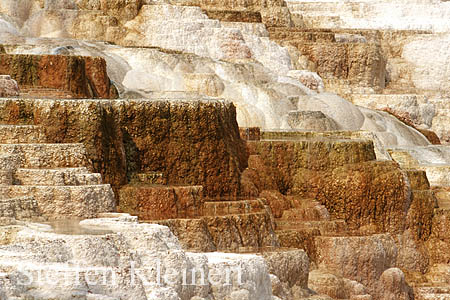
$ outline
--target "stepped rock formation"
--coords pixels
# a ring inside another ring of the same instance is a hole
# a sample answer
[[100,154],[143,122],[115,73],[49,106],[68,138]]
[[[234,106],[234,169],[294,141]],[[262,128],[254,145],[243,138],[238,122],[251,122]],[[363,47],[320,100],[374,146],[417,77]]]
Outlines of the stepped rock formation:
[[[54,143],[84,143],[88,157],[92,162],[94,171],[102,174],[103,178],[117,190],[128,182],[128,178],[141,173],[162,172],[167,178],[169,184],[178,185],[202,185],[205,196],[236,196],[239,192],[239,174],[246,166],[246,154],[244,142],[240,140],[235,117],[235,110],[231,103],[222,100],[202,99],[200,97],[175,100],[106,100],[102,101],[92,100],[65,100],[1,99],[1,122],[9,124],[41,124],[46,135],[47,141]],[[208,170],[216,170],[210,174]]]
[[[52,96],[52,92],[61,92],[63,96],[57,94],[54,96],[61,98],[101,98],[108,99],[117,97],[117,92],[111,83],[106,72],[106,63],[103,59],[99,58],[64,56],[17,55],[0,54],[0,73],[11,75],[16,82],[21,88],[21,95],[38,97]],[[10,84],[10,92],[2,96],[19,96],[12,92],[14,86]]]
[[[213,297],[217,299],[238,299],[239,295],[246,295],[247,299],[271,299],[270,277],[263,258],[253,255],[213,254],[196,254],[183,251],[176,238],[166,227],[148,224],[138,224],[137,219],[127,215],[103,214],[101,218],[82,221],[77,228],[67,228],[67,224],[62,223],[62,233],[48,225],[43,225],[36,227],[19,225],[15,227],[16,243],[0,246],[2,255],[0,267],[16,271],[15,275],[0,278],[2,292],[11,297],[22,299],[43,295],[48,299],[52,298],[65,299],[86,294],[91,299],[204,299]],[[184,267],[189,273],[188,282],[201,282],[200,274],[219,274],[228,270],[220,268],[226,265],[228,269],[231,288],[224,289],[222,281],[214,280],[215,285],[191,286],[182,285]],[[37,274],[41,270],[47,270],[46,280],[38,280]],[[17,285],[16,281],[25,283],[25,279],[32,283],[28,286]],[[78,280],[68,280],[63,274],[68,274]],[[166,281],[161,278],[168,274],[172,277]],[[160,273],[154,271],[158,266],[163,268]]]
[[[436,0],[404,1],[204,0],[0,0],[0,300],[62,300],[66,299],[101,300],[155,299],[168,300],[286,300],[312,299],[373,300],[450,299],[450,233],[449,67],[450,2]],[[47,280],[33,280],[43,272]]]

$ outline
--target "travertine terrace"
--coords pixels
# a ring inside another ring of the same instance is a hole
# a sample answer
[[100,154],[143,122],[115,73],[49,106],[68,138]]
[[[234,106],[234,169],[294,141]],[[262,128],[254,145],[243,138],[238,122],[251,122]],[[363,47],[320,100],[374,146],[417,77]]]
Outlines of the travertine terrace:
[[450,83],[450,2],[437,0],[319,0],[0,0],[0,300],[339,300],[450,300]]

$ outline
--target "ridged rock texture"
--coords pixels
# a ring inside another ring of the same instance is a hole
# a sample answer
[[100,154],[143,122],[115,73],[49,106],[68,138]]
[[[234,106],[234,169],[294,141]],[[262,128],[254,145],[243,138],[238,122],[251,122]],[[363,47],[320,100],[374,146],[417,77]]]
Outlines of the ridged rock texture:
[[212,197],[229,196],[237,196],[240,190],[239,175],[246,166],[247,156],[244,143],[240,138],[235,116],[235,109],[230,102],[215,100],[153,100],[111,101],[73,100],[60,101],[54,100],[25,100],[0,100],[1,121],[10,124],[40,124],[45,130],[48,142],[59,143],[85,143],[87,156],[92,162],[94,170],[102,175],[105,181],[111,184],[116,191],[128,182],[128,178],[138,173],[161,172],[166,176],[169,184],[202,185],[204,195]]
[[[397,296],[401,299],[412,299],[413,291],[408,285],[404,274],[398,267],[409,274],[426,273],[431,265],[430,254],[425,248],[432,243],[435,200],[425,173],[417,170],[403,170],[397,163],[389,161],[376,161],[373,143],[367,141],[339,138],[337,131],[334,138],[306,134],[280,131],[276,132],[263,132],[261,141],[247,141],[250,155],[248,168],[242,176],[243,190],[266,199],[275,217],[276,231],[282,247],[297,247],[306,251],[316,267],[309,276],[309,288],[336,299],[345,299],[357,296],[379,299],[392,299]],[[385,293],[379,291],[379,285],[387,286]]]
[[[5,245],[3,235],[0,239],[1,251],[0,268],[6,271],[0,280],[0,295],[7,298],[26,299],[37,297],[48,299],[69,299],[76,295],[87,295],[92,299],[134,299],[138,300],[175,299],[251,299],[272,300],[271,283],[267,267],[263,258],[255,255],[242,255],[218,253],[205,254],[184,252],[175,236],[166,227],[153,224],[138,224],[137,218],[127,215],[105,214],[99,219],[85,220],[79,224],[61,223],[53,226],[45,225],[35,228],[17,225],[15,231],[17,242]],[[31,284],[18,285],[16,274],[24,271]],[[38,270],[45,270],[48,280],[38,280]],[[96,277],[93,270],[103,273],[107,269],[107,274]],[[214,274],[215,280],[202,279],[204,275],[207,279],[209,273]],[[187,285],[182,282],[198,282],[198,285]],[[27,257],[27,265],[23,265],[23,256]],[[150,271],[160,267],[160,273]],[[70,273],[69,277],[63,276]]]
[[101,174],[90,172],[91,166],[84,145],[79,143],[56,144],[48,142],[42,127],[33,125],[0,125],[1,136],[0,140],[1,166],[0,197],[2,205],[1,217],[14,220],[47,220],[73,218],[89,218],[96,217],[98,213],[115,211],[116,204],[113,192],[109,184],[103,184]]
[[[51,91],[61,92],[65,93],[65,98],[98,98],[109,99],[117,97],[117,92],[111,83],[106,71],[106,62],[102,58],[65,56],[18,55],[0,54],[0,74],[6,74],[11,76],[21,88],[21,93],[25,94],[28,90],[27,96],[51,96]],[[18,96],[18,94],[1,94],[4,96]],[[45,93],[40,95],[33,94],[42,90]]]
[[[449,1],[415,0],[406,2],[385,0],[356,1],[264,0],[63,0],[1,0],[0,9],[0,98],[0,109],[0,171],[0,298],[58,300],[72,299],[77,291],[83,300],[159,299],[164,300],[335,300],[450,299],[449,213],[450,209],[450,120],[449,116],[450,8]],[[38,285],[25,289],[14,281],[21,265],[72,268],[74,262],[112,268],[127,275],[126,262],[131,258],[138,261],[141,267],[163,259],[167,267],[221,271],[227,266],[244,266],[244,284],[184,286],[179,281],[164,286],[130,287],[122,276],[119,288],[93,286],[88,282],[70,287]],[[218,253],[214,251],[259,253],[250,255]],[[48,219],[58,219],[48,225],[34,224]],[[114,210],[118,214],[102,214]]]

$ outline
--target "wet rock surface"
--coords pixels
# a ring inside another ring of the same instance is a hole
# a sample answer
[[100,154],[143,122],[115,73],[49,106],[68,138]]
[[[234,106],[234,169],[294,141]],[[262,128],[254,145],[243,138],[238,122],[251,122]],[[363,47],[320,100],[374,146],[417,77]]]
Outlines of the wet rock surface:
[[[220,195],[235,196],[239,194],[239,175],[246,163],[246,153],[243,142],[240,138],[235,118],[235,110],[232,104],[224,101],[210,100],[173,101],[163,100],[97,101],[13,100],[2,100],[2,121],[12,124],[31,123],[40,123],[45,128],[48,142],[57,143],[85,143],[88,159],[92,161],[94,170],[102,175],[105,181],[111,184],[116,191],[122,186],[128,183],[128,177],[136,173],[161,172],[166,176],[170,184],[201,184],[206,196],[220,197]],[[214,174],[206,171],[215,169]]]

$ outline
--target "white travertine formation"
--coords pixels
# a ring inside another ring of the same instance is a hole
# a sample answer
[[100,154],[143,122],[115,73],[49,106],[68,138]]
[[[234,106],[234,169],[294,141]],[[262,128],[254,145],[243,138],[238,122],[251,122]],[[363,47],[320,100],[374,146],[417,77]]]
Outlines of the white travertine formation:
[[411,30],[432,30],[440,32],[450,30],[450,3],[443,1],[429,0],[407,1],[383,1],[379,0],[371,1],[350,1],[328,0],[315,1],[307,0],[288,0],[287,2],[291,12],[301,14],[305,23],[313,27],[324,28],[331,28],[382,29]]
[[44,129],[39,126],[27,125],[0,125],[0,155],[1,159],[0,170],[0,198],[3,206],[8,212],[5,216],[20,219],[31,219],[38,217],[57,219],[72,217],[86,218],[94,217],[99,213],[113,211],[116,204],[115,198],[110,185],[102,183],[101,175],[88,171],[91,167],[84,144],[47,144]]
[[450,86],[448,79],[450,75],[450,71],[447,67],[450,61],[450,53],[449,49],[450,43],[450,34],[443,34],[441,35],[424,35],[411,38],[403,47],[402,58],[408,63],[412,65],[411,72],[411,78],[416,88],[424,90],[429,90],[438,91],[442,93],[448,93]]
[[[272,294],[269,275],[263,258],[253,255],[245,255],[218,253],[205,254],[189,253],[182,250],[176,238],[167,227],[153,224],[138,224],[137,218],[122,214],[103,214],[102,218],[86,220],[81,222],[67,222],[55,223],[52,227],[47,225],[27,224],[9,228],[16,231],[14,240],[6,246],[0,246],[0,280],[3,293],[15,299],[29,299],[35,297],[42,299],[73,299],[74,296],[91,299],[140,299],[144,300],[169,299],[189,300],[194,299],[251,299],[272,300]],[[40,270],[42,277],[40,282],[37,275]]]
[[[71,47],[61,48],[48,41],[36,44],[36,40],[29,40],[30,46],[16,46],[7,49],[12,53],[56,53],[103,56],[107,60],[109,74],[125,96],[150,97],[156,92],[193,92],[228,99],[236,104],[238,122],[241,127],[260,127],[264,129],[281,129],[298,128],[289,121],[293,111],[320,111],[337,124],[339,130],[369,130],[380,136],[385,147],[424,145],[423,137],[414,130],[399,124],[392,124],[393,120],[387,116],[357,108],[343,100],[336,100],[347,108],[325,108],[321,103],[329,103],[329,96],[315,93],[307,87],[323,91],[323,83],[318,76],[303,70],[294,70],[294,65],[287,47],[283,47],[270,40],[263,24],[225,22],[209,19],[200,8],[163,3],[143,5],[140,10],[134,11],[131,7],[128,15],[120,17],[115,13],[94,2],[77,2],[79,10],[73,10],[72,0],[57,6],[52,2],[47,2],[46,7],[54,10],[38,10],[39,5],[32,1],[29,19],[23,19],[22,35],[49,36],[38,32],[32,33],[28,29],[44,28],[52,36],[82,38],[83,30],[79,25],[94,27],[99,33],[89,38],[104,39],[113,28],[123,28],[123,32],[113,38],[122,44],[158,47],[170,50],[119,47],[92,42],[66,41]],[[348,110],[364,118],[364,122],[349,119]],[[295,106],[289,99],[294,96],[309,104]],[[334,129],[332,125],[325,125],[319,123],[305,129],[323,128]],[[113,26],[105,20],[111,17],[119,17],[119,22]],[[9,5],[4,11],[18,18]],[[46,17],[49,13],[56,21],[52,23]],[[42,20],[46,25],[38,25]]]
[[[287,0],[287,7],[280,1],[259,1],[269,5],[279,2],[277,7],[260,7],[261,24],[212,20],[196,0],[112,0],[1,0],[0,5],[0,41],[8,53],[102,56],[107,61],[109,77],[113,80],[123,98],[188,97],[199,94],[233,101],[237,110],[237,121],[241,127],[260,127],[264,129],[320,131],[352,131],[351,137],[373,139],[378,159],[395,159],[402,167],[425,170],[432,186],[449,186],[450,154],[448,147],[431,145],[425,136],[380,109],[385,109],[408,120],[418,128],[434,130],[444,142],[450,142],[449,92],[450,62],[450,2],[434,0],[394,1]],[[386,234],[362,236],[323,236],[312,238],[308,243],[317,253],[316,262],[310,265],[306,252],[274,254],[263,258],[255,255],[187,253],[167,227],[138,223],[136,218],[121,214],[106,214],[91,220],[52,223],[54,227],[17,221],[44,215],[56,219],[97,217],[103,212],[114,211],[115,202],[111,186],[102,184],[101,175],[90,172],[85,148],[80,144],[47,144],[39,126],[1,126],[0,132],[0,224],[10,224],[0,227],[0,299],[27,300],[31,299],[141,300],[269,300],[330,299],[371,300],[411,299],[403,272],[397,268],[401,263],[415,265],[423,256],[413,237]],[[231,268],[231,285],[215,282],[199,285],[184,285],[181,272],[196,270],[207,275],[222,273]],[[130,276],[134,272],[156,278],[160,261],[163,272],[171,270],[177,273],[171,283],[147,284],[140,277],[132,284]],[[33,282],[30,286],[17,283],[27,278],[24,267],[47,270],[53,277],[51,282]],[[438,290],[422,287],[415,292],[424,299],[437,299],[450,295],[450,288]],[[92,273],[91,266],[117,273],[117,285],[97,283],[104,278]],[[297,47],[282,40],[271,40],[274,25],[292,35]],[[257,0],[223,1],[230,6],[258,6]],[[377,78],[379,86],[360,86],[349,79],[372,82]],[[432,273],[445,282],[448,266]],[[365,65],[366,52],[373,56],[369,60],[381,62],[374,67]],[[351,78],[331,78],[338,73],[359,73]],[[308,288],[330,296],[310,296]],[[308,56],[304,44],[316,51]],[[326,92],[333,87],[341,96]],[[75,281],[75,271],[79,271],[82,279]],[[379,49],[366,51],[374,42]],[[341,58],[344,64],[332,65]],[[297,211],[287,211],[295,218]]]

